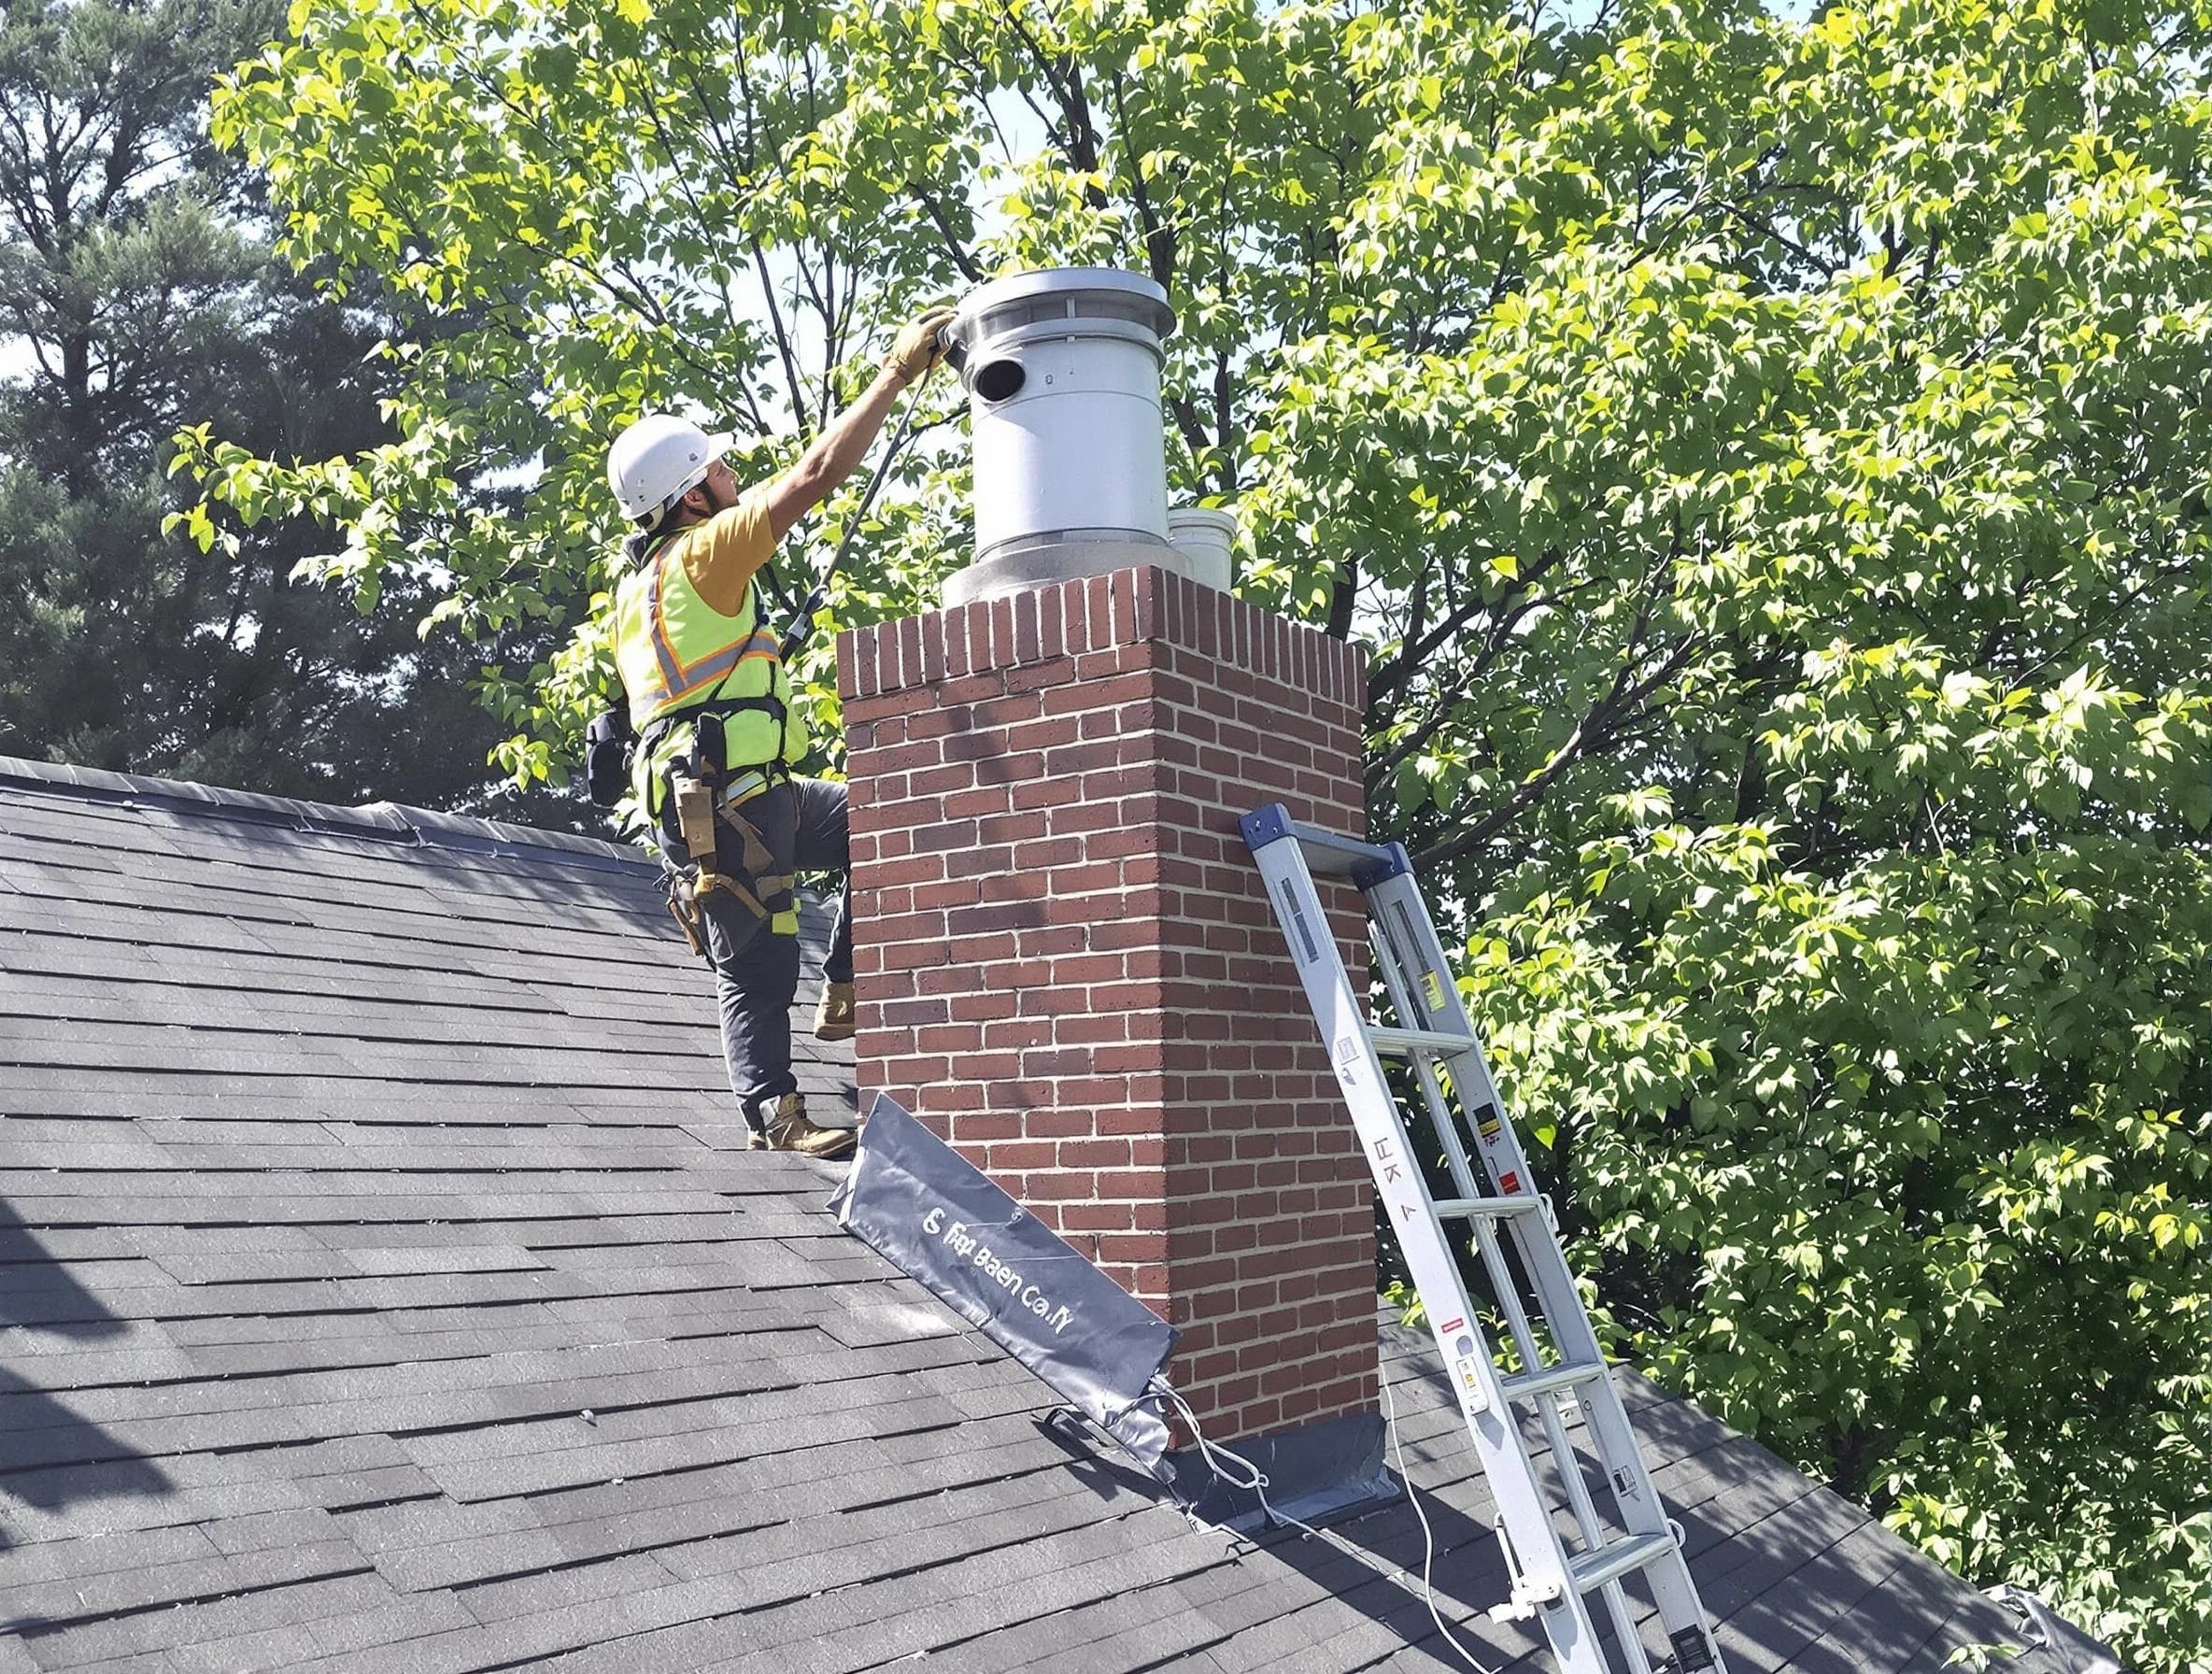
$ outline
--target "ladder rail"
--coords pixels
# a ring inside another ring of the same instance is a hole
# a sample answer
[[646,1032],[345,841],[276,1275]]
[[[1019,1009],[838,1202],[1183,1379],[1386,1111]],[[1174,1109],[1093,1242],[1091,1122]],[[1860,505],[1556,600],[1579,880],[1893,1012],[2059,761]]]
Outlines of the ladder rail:
[[[1566,1371],[1579,1379],[1606,1375],[1601,1360],[1595,1375],[1588,1370],[1589,1363],[1562,1361],[1547,1368],[1494,1228],[1488,1222],[1476,1223],[1474,1240],[1526,1376],[1533,1381],[1534,1405],[1581,1539],[1582,1555],[1602,1553],[1608,1547],[1604,1525],[1582,1473],[1581,1462],[1567,1435],[1562,1399],[1567,1388],[1551,1386],[1550,1380]],[[1600,1593],[1619,1643],[1630,1660],[1631,1674],[1652,1674],[1627,1598],[1616,1582],[1604,1584]]]
[[[1678,1528],[1667,1519],[1544,1201],[1540,1198],[1404,850],[1299,828],[1278,804],[1244,817],[1243,828],[1333,1066],[1384,1212],[1392,1223],[1491,1488],[1517,1578],[1514,1600],[1538,1615],[1563,1674],[1615,1674],[1584,1595],[1596,1595],[1630,1674],[1655,1674],[1624,1578],[1644,1574],[1670,1650],[1657,1674],[1727,1673],[1691,1578]],[[1316,874],[1350,879],[1365,899],[1377,975],[1401,1028],[1377,1028],[1354,991],[1316,884]],[[1389,1081],[1382,1052],[1408,1059],[1459,1197],[1439,1203],[1411,1151],[1404,1109]],[[1440,1224],[1441,1213],[1466,1219],[1523,1372],[1504,1375]],[[1570,1553],[1522,1428],[1521,1408],[1534,1407],[1583,1550]],[[1624,1537],[1609,1539],[1565,1414],[1582,1385],[1583,1437],[1612,1497]]]
[[[1368,892],[1380,941],[1386,943],[1400,986],[1391,996],[1400,1005],[1417,979],[1441,1020],[1434,1032],[1468,1040],[1468,1047],[1443,1059],[1458,1103],[1494,1190],[1509,1193],[1533,1187],[1533,1173],[1501,1103],[1470,1018],[1459,996],[1455,978],[1445,965],[1439,938],[1410,875],[1382,880]],[[1439,1125],[1450,1129],[1457,1125],[1448,1120]]]
[[[1441,984],[1447,1031],[1477,1042],[1445,1061],[1463,1107],[1475,1100],[1477,1149],[1493,1190],[1502,1195],[1535,1190],[1533,1172],[1504,1107],[1476,1033],[1453,981]],[[1553,1339],[1554,1351],[1565,1360],[1603,1360],[1602,1351],[1572,1277],[1548,1227],[1542,1230],[1516,1222],[1510,1231]],[[1411,878],[1385,879],[1371,894],[1419,929],[1412,932],[1425,944],[1411,950],[1415,958],[1442,964],[1440,941]],[[1663,1519],[1635,1532],[1661,1533]]]
[[[1460,1198],[1476,1198],[1480,1190],[1458,1126],[1445,1099],[1431,1058],[1425,1054],[1415,1054],[1411,1062],[1433,1124],[1444,1147],[1446,1163]],[[1370,924],[1375,932],[1370,939],[1380,973],[1401,1020],[1414,1016],[1405,974],[1386,934]]]
[[[1365,892],[1386,936],[1399,930],[1414,943],[1410,948],[1393,939],[1401,969],[1427,967],[1438,978],[1433,989],[1424,982],[1423,992],[1441,994],[1437,1033],[1467,1037],[1475,1043],[1443,1061],[1462,1107],[1490,1114],[1475,1118],[1477,1151],[1496,1192],[1534,1191],[1533,1172],[1504,1107],[1479,1038],[1445,962],[1433,920],[1409,872],[1379,879]],[[1669,1526],[1632,1427],[1616,1397],[1584,1403],[1586,1422],[1628,1533],[1639,1537],[1666,1535]],[[1572,1276],[1554,1239],[1517,1217],[1508,1225],[1563,1360],[1603,1359],[1602,1352]],[[1685,1562],[1678,1553],[1646,1570],[1665,1629],[1671,1637],[1689,1631],[1710,1635]],[[1723,1667],[1714,1647],[1714,1667]]]
[[[1425,1309],[1428,1325],[1500,1512],[1521,1571],[1565,1674],[1610,1674],[1587,1605],[1567,1567],[1537,1475],[1519,1437],[1517,1415],[1500,1388],[1494,1352],[1443,1234],[1382,1060],[1368,1035],[1363,1008],[1353,988],[1299,844],[1276,841],[1254,855],[1283,922],[1292,958],[1326,1044],[1376,1188]],[[1531,1537],[1539,1528],[1550,1537],[1540,1542]]]
[[[1524,1369],[1523,1376],[1537,1377],[1562,1369],[1605,1365],[1593,1338],[1589,1355],[1580,1359],[1565,1353],[1554,1336],[1552,1347],[1560,1358],[1547,1365],[1522,1298],[1522,1289],[1488,1224],[1477,1222],[1474,1240]],[[1431,1117],[1446,1146],[1446,1158],[1456,1184],[1468,1198],[1478,1196],[1457,1121],[1425,1058],[1416,1058],[1415,1065]],[[1379,926],[1376,939],[1384,985],[1401,1019],[1408,1015],[1411,991],[1393,936],[1386,926]],[[1587,1507],[1578,1505],[1577,1511],[1588,1546],[1600,1544],[1601,1534]],[[1569,1468],[1567,1455],[1560,1437],[1553,1435],[1554,1452],[1561,1456],[1563,1471],[1579,1484],[1579,1472]],[[1540,1236],[1532,1226],[1516,1239],[1516,1249]],[[1494,1097],[1484,1106],[1502,1124],[1502,1109]],[[1458,1035],[1470,1043],[1466,1051],[1480,1052],[1470,1032]],[[1524,1253],[1523,1268],[1533,1274],[1535,1267]],[[1445,1003],[1439,994],[1432,1010],[1443,1010]],[[1527,1180],[1523,1189],[1533,1189],[1533,1180]],[[1542,1237],[1551,1237],[1548,1224]]]

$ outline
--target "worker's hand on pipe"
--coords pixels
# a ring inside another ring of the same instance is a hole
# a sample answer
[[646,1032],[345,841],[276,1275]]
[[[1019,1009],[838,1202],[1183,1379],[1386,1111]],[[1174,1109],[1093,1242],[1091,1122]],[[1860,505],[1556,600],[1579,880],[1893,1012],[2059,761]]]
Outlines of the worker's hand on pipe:
[[885,362],[886,368],[895,373],[903,383],[912,383],[943,361],[947,349],[943,338],[943,330],[956,319],[955,309],[939,306],[925,311],[901,329]]

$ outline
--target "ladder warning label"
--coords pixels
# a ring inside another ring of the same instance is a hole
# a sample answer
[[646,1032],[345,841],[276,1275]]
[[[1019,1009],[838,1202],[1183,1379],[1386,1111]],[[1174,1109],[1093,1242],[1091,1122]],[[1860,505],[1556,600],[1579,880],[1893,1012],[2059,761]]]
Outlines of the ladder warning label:
[[1502,1119],[1497,1106],[1494,1102],[1483,1106],[1476,1114],[1478,1134],[1481,1139],[1486,1141],[1496,1139],[1502,1130]]
[[1427,1009],[1433,1012],[1442,1010],[1444,1003],[1444,991],[1438,974],[1432,970],[1424,970],[1421,974],[1422,986]]
[[1335,1043],[1334,1062],[1338,1077],[1348,1086],[1357,1085],[1362,1047],[1358,1040],[1348,1034],[1339,1038]]
[[1471,1412],[1479,1412],[1487,1410],[1488,1402],[1482,1389],[1479,1365],[1472,1356],[1463,1356],[1455,1364],[1454,1369],[1466,1398],[1463,1403]]
[[1281,916],[1293,928],[1292,947],[1294,958],[1300,955],[1299,963],[1312,964],[1319,958],[1321,950],[1310,927],[1303,907],[1303,899],[1291,880],[1284,877],[1281,886],[1283,907]]

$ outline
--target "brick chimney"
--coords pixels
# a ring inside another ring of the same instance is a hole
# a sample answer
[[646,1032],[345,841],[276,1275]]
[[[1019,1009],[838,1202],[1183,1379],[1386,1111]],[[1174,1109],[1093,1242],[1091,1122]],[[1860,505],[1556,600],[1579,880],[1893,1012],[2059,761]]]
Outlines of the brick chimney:
[[[846,633],[838,645],[849,757],[860,1092],[886,1091],[1182,1333],[1170,1373],[1215,1440],[1265,1437],[1374,1412],[1378,1366],[1371,1187],[1337,1084],[1236,821],[1254,807],[1282,800],[1297,817],[1355,835],[1365,830],[1361,775],[1362,657],[1354,648],[1156,568],[1077,579]],[[1365,968],[1365,925],[1349,892],[1331,901],[1340,939]]]

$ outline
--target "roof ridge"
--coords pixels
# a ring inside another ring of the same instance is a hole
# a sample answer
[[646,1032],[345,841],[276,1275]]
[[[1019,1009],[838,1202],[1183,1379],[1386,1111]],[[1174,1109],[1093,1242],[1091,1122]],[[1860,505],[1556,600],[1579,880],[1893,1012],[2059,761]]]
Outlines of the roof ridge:
[[12,785],[74,791],[101,802],[165,805],[186,811],[220,810],[264,824],[413,846],[441,847],[480,853],[525,850],[553,851],[572,862],[598,868],[651,864],[642,849],[596,838],[423,809],[387,801],[347,806],[138,774],[0,755],[0,787]]

